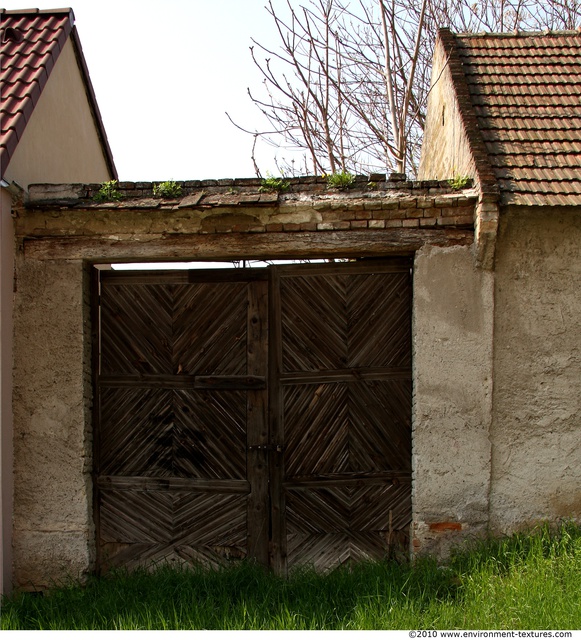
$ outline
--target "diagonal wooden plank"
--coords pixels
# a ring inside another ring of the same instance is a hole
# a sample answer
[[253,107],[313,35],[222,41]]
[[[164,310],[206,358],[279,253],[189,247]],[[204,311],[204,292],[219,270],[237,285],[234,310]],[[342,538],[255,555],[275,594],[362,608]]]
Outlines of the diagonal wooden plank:
[[320,385],[300,385],[285,387],[284,392],[285,443],[285,477],[300,476],[316,473],[324,474],[343,471],[348,463],[348,433],[346,391],[346,386],[339,384],[322,384]]
[[311,532],[336,532],[348,530],[350,517],[353,489],[323,488],[305,491],[296,491],[290,490],[286,492],[286,515],[288,531]]
[[350,556],[350,535],[342,533],[302,533],[289,531],[287,538],[288,560],[288,566],[289,570],[302,567],[310,567],[319,572],[327,572],[347,562]]
[[173,285],[142,285],[102,286],[101,297],[101,372],[106,374],[121,373],[171,373],[171,314],[173,291]]
[[148,542],[170,542],[173,516],[173,503],[171,495],[166,492],[153,492],[104,490],[100,492],[100,536],[102,542],[141,543]]
[[387,367],[408,366],[411,361],[411,283],[408,273],[398,273],[387,276],[372,274],[352,277],[348,290],[349,326],[349,367]]
[[175,390],[173,394],[175,422],[173,434],[173,457],[176,474],[186,477],[225,479],[246,479],[246,393],[241,391],[211,391],[196,392],[185,390]]
[[285,371],[329,369],[340,368],[346,364],[346,335],[347,327],[345,313],[345,287],[342,278],[317,276],[306,278],[283,278],[281,282],[281,305],[283,352],[283,366]]
[[247,538],[247,496],[237,494],[185,493],[179,493],[173,495],[173,504],[174,512],[172,544],[195,547],[202,546],[246,548]]
[[171,391],[151,389],[112,389],[102,388],[99,393],[101,422],[98,436],[99,444],[99,456],[96,462],[96,467],[101,475],[122,475],[165,476],[174,474],[172,448],[173,413],[171,406]]
[[369,381],[349,385],[349,438],[350,468],[354,471],[377,471],[398,470],[402,471],[411,469],[411,418],[409,409],[411,405],[411,381]]
[[244,375],[247,371],[246,354],[247,338],[246,334],[247,320],[247,284],[238,282],[230,283],[196,283],[176,287],[173,310],[172,362],[175,373],[206,375]]

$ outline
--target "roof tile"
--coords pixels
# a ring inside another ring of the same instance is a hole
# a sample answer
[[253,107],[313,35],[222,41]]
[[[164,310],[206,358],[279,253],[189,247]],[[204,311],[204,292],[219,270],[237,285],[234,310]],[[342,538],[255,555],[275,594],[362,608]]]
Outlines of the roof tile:
[[2,18],[0,80],[2,92],[2,102],[0,106],[1,129],[0,134],[0,150],[1,170],[3,174],[37,102],[61,50],[70,34],[73,26],[73,16],[70,9],[47,11],[35,10],[0,11]]
[[581,33],[577,32],[459,35],[454,38],[477,121],[487,150],[491,167],[499,183],[502,199],[505,203],[533,205],[581,205]]
[[82,51],[81,45],[73,25],[74,17],[71,8],[48,10],[0,10],[1,19],[0,80],[2,99],[0,106],[0,116],[3,121],[10,116],[20,114],[15,125],[13,118],[9,119],[13,128],[5,130],[3,126],[0,132],[0,169],[4,171],[16,147],[18,136],[22,134],[55,64],[68,39],[72,39],[87,93],[94,114],[98,132],[111,176],[116,177],[117,174]]

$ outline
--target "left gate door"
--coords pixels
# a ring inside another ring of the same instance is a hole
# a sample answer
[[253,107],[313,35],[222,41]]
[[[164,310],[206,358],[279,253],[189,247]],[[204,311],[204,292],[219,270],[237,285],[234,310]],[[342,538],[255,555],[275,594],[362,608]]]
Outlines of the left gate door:
[[229,558],[251,557],[264,564],[268,564],[268,482],[266,460],[268,439],[266,382],[268,285],[265,272],[234,270],[151,272],[101,271],[97,277],[99,303],[94,322],[99,328],[95,341],[96,394],[94,463],[95,509],[99,571],[162,562],[221,564]]

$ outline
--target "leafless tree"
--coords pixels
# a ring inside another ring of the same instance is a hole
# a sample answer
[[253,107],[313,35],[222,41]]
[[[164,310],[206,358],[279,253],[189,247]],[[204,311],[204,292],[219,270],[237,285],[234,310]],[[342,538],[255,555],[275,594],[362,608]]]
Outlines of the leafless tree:
[[279,166],[282,173],[395,172],[416,174],[430,80],[432,53],[438,27],[447,26],[458,32],[503,32],[517,30],[574,29],[581,24],[581,0],[311,0],[303,6],[286,0],[286,7],[269,0],[266,8],[273,20],[280,46],[272,49],[254,40],[250,55],[263,76],[263,93],[249,92],[250,98],[262,112],[269,125],[262,131],[249,131],[255,139],[304,153],[304,165],[297,170],[283,159]]

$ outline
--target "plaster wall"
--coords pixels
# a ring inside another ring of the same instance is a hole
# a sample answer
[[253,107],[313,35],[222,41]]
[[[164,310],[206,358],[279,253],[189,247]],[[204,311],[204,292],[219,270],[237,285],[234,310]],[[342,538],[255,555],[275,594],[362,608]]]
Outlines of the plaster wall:
[[15,586],[40,591],[54,580],[79,577],[92,567],[92,495],[90,475],[90,388],[88,384],[89,360],[89,332],[87,310],[83,303],[85,271],[81,261],[45,260],[25,260],[21,253],[17,258],[17,291],[15,307],[14,434],[14,548]]
[[471,247],[440,248],[426,246],[416,253],[414,272],[413,339],[414,396],[413,413],[413,519],[412,543],[414,552],[446,555],[451,547],[468,537],[484,535],[487,531],[490,484],[491,447],[489,439],[492,397],[493,273],[475,268]]
[[457,177],[465,177],[476,178],[476,170],[471,149],[461,118],[458,103],[446,54],[439,40],[436,46],[433,60],[432,83],[428,103],[424,139],[418,176],[419,180],[432,179],[445,180]]
[[13,457],[12,432],[12,352],[13,348],[12,333],[14,254],[14,233],[12,215],[12,198],[7,190],[1,187],[0,192],[0,365],[0,594],[9,593],[11,589],[12,565],[12,525],[13,481],[12,475]]
[[102,182],[111,178],[106,162],[76,58],[72,41],[70,37],[62,51],[15,151],[3,178],[9,182],[14,181],[26,190],[29,184],[44,182]]
[[496,257],[494,379],[494,420],[491,432],[492,452],[491,526],[493,531],[505,533],[542,520],[555,520],[562,517],[581,519],[581,264],[581,211],[537,210],[529,207],[510,210],[501,215]]

